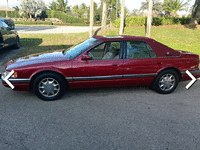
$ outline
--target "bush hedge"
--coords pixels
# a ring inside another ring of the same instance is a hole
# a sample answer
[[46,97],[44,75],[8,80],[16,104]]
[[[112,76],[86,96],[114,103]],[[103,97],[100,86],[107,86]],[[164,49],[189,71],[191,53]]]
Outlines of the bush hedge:
[[[189,24],[189,23],[191,19],[191,17],[181,17],[183,18],[177,17],[168,17],[165,16],[161,17],[153,17],[152,21],[152,25],[156,26],[163,25],[176,25],[180,24],[184,25],[185,24]],[[136,16],[132,16],[125,19],[125,26],[127,27],[142,26],[146,25],[147,19],[147,17]],[[120,27],[120,18],[118,18],[118,19],[114,21],[113,26],[116,27]],[[200,18],[198,22],[200,25]]]
[[63,21],[63,22],[72,24],[75,23],[82,23],[87,20],[85,19],[77,18],[72,16],[68,16],[66,13],[59,11],[46,11],[46,16],[47,14],[48,18],[57,18]]
[[[14,11],[8,11],[8,17],[13,18],[19,18],[20,17],[19,13],[20,12],[16,10]],[[6,17],[6,12],[4,11],[0,11],[0,17],[6,18],[4,17]]]

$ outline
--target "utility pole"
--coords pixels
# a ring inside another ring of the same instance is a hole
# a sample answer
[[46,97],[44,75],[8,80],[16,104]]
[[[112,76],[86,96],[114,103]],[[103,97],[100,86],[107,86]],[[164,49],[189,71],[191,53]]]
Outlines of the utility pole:
[[102,19],[102,27],[106,27],[107,14],[106,1],[107,0],[103,0],[103,6]]
[[122,35],[123,34],[124,26],[124,12],[125,0],[122,0],[121,3],[121,14],[120,27],[119,35]]
[[90,0],[90,29],[89,34],[91,38],[93,36],[92,31],[93,33],[93,21],[94,9],[94,5],[93,0]]
[[147,24],[146,33],[146,37],[150,37],[151,24],[152,20],[152,8],[153,4],[152,0],[149,0],[149,8],[148,13]]

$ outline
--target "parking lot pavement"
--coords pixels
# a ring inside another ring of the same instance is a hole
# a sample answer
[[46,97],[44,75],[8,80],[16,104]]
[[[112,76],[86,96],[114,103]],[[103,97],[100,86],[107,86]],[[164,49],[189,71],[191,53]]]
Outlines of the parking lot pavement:
[[[101,88],[95,89],[82,89],[70,90],[62,99],[55,101],[47,102],[40,100],[31,92],[16,92],[4,87],[0,84],[1,97],[0,102],[0,145],[1,149],[21,150],[25,149],[46,149],[50,150],[59,149],[84,149],[88,150],[101,149],[177,149],[200,149],[200,132],[199,128],[200,120],[200,81],[198,81],[188,90],[184,89],[188,82],[182,82],[173,93],[166,95],[157,94],[146,87]],[[0,67],[0,71],[4,71],[4,67]]]
[[[87,26],[16,26],[16,31],[17,29],[18,33],[37,33],[41,34],[42,32],[42,34],[57,33],[80,33],[87,32],[89,31],[89,27]],[[95,30],[100,27],[93,27],[94,31]]]

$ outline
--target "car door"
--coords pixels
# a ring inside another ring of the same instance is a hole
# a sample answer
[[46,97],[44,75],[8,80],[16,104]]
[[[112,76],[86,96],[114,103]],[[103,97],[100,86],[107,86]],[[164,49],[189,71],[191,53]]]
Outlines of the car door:
[[6,29],[3,25],[3,23],[4,22],[0,21],[0,35],[1,33],[0,38],[0,47],[6,46],[7,44],[5,42],[7,38],[7,33]]
[[15,31],[10,28],[12,27],[10,27],[4,22],[2,22],[4,28],[6,33],[5,36],[5,41],[4,39],[5,43],[5,45],[6,43],[8,47],[9,46],[15,44],[16,40],[15,41],[16,34],[15,36]]
[[[74,84],[76,84],[76,87],[111,87],[118,86],[122,85],[122,77],[123,63],[122,54],[123,42],[119,41],[112,41],[108,42],[104,42],[89,50],[82,54],[77,61],[73,63],[73,66],[76,66],[73,70],[74,77],[73,78]],[[90,56],[91,60],[86,61],[80,59],[85,55],[86,55]]]
[[158,63],[157,58],[154,52],[150,46],[144,41],[138,41],[130,40],[125,42],[124,64],[123,75],[123,85],[126,86],[131,86],[146,85],[150,85],[155,77],[157,72],[161,66],[161,65],[162,64]]

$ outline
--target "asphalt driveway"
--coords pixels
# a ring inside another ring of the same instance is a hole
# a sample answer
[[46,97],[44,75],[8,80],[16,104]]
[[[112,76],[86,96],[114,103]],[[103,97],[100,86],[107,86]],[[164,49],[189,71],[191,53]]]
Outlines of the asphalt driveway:
[[[21,150],[26,150],[30,149],[35,150],[47,150],[83,149],[87,150],[104,149],[114,150],[121,149],[174,149],[178,150],[189,149],[200,149],[200,132],[199,128],[200,120],[199,113],[200,115],[200,81],[198,81],[188,90],[185,89],[187,82],[180,83],[177,89],[172,94],[164,95],[158,94],[146,87],[103,88],[93,89],[80,89],[67,91],[65,96],[59,100],[50,102],[46,102],[39,99],[31,92],[16,92],[4,87],[0,84],[1,97],[0,102],[0,149]],[[4,69],[1,65],[0,69],[1,73]]]

